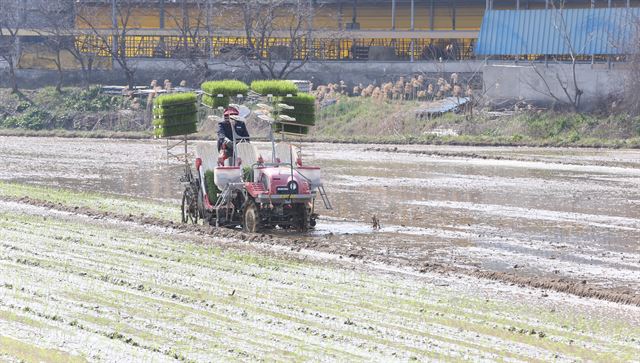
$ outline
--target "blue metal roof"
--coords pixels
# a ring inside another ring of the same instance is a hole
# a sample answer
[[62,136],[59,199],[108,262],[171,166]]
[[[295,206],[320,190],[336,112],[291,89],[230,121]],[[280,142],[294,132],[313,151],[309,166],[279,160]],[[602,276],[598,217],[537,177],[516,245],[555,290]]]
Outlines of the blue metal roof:
[[475,51],[477,55],[510,55],[541,54],[556,55],[569,54],[572,47],[575,55],[589,55],[622,54],[629,53],[631,41],[636,25],[640,23],[640,8],[590,8],[586,9],[492,10],[485,12]]

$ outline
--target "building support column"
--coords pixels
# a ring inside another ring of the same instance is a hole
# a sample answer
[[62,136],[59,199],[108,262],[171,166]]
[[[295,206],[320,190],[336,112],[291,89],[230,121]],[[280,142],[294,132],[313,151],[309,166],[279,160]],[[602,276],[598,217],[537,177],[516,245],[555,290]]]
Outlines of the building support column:
[[434,14],[435,10],[434,0],[430,0],[430,6],[429,17],[430,15],[429,24],[430,30],[432,30],[432,32],[435,28],[435,18]]
[[[166,25],[165,22],[166,15],[165,12],[165,0],[159,0],[159,25],[160,29],[164,29]],[[164,58],[166,55],[165,45],[164,38],[162,35],[159,40],[158,48],[157,53]]]
[[343,8],[343,2],[340,0],[338,3],[338,11],[337,22],[338,30],[342,31],[343,29],[343,17],[344,13]]
[[[410,30],[413,31],[415,30],[414,22],[415,12],[415,0],[411,0],[410,19]],[[410,50],[410,62],[414,62],[414,52],[415,42],[414,38],[411,39]]]
[[[548,66],[548,55],[545,54],[544,59],[545,66]],[[545,0],[545,9],[548,9],[549,7],[549,0]]]
[[452,0],[452,30],[456,30],[456,8],[457,10],[456,2],[455,0]]
[[[520,0],[516,0],[516,10],[520,10]],[[516,54],[515,59],[516,63],[518,63],[520,59],[520,54]]]
[[392,3],[391,14],[391,30],[395,30],[396,22],[396,0],[392,0],[391,5]]
[[164,29],[165,27],[165,0],[160,0],[159,3],[159,25],[160,29]]
[[[611,68],[611,55],[607,55],[607,66],[610,70]],[[612,2],[612,0],[608,0],[607,8],[611,8]]]
[[353,0],[352,7],[352,24],[358,23],[357,22],[357,0]]
[[307,53],[305,58],[310,59],[310,54],[312,53],[313,49],[313,27],[314,15],[313,0],[308,0],[308,22],[307,35],[306,42],[307,42],[306,51]]
[[[594,9],[595,7],[595,1],[597,0],[590,0],[590,5],[591,9]],[[595,62],[595,56],[596,55],[592,54],[591,59],[591,65],[593,66]]]
[[207,0],[206,5],[206,17],[207,39],[207,48],[206,50],[207,54],[207,58],[210,59],[213,57],[213,52],[212,29],[212,11],[213,7],[212,4],[212,0]]
[[112,42],[112,48],[113,52],[112,57],[112,68],[114,68],[115,62],[115,56],[119,50],[118,46],[119,42],[117,34],[118,23],[117,14],[117,9],[116,0],[112,0],[112,15],[112,35],[113,33]]

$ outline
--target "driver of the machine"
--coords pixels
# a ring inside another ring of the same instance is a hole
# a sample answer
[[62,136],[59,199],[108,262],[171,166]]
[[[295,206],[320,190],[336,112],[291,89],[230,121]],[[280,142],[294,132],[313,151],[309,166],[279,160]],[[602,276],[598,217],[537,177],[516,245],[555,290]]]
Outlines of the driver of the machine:
[[[224,112],[224,116],[223,120],[219,122],[217,134],[218,138],[218,150],[220,154],[218,161],[220,165],[225,165],[225,161],[228,166],[232,164],[234,148],[235,148],[234,141],[237,143],[241,141],[249,142],[249,134],[245,122],[239,115],[239,111],[234,107],[227,107]],[[234,130],[235,132],[235,139],[234,136]]]

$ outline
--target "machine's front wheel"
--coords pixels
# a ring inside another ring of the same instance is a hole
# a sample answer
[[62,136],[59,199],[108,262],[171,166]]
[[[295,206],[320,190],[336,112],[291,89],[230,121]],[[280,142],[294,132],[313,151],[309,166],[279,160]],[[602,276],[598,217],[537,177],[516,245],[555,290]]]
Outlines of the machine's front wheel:
[[260,228],[260,221],[259,212],[257,207],[255,203],[252,201],[245,206],[243,213],[243,231],[251,233],[255,233],[259,232]]
[[304,233],[308,232],[309,228],[309,215],[305,204],[300,204],[296,206],[297,218],[295,227],[296,227],[297,232]]
[[192,192],[188,188],[183,192],[181,213],[183,223],[187,223],[190,222],[197,225],[198,219],[198,211],[197,202],[194,197]]

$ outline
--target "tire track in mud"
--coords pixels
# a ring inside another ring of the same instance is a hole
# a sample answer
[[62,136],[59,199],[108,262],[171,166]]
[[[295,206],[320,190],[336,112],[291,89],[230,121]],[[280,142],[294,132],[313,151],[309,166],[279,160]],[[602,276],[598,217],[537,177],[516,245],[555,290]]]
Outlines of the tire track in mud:
[[298,252],[305,249],[361,260],[368,262],[381,262],[386,264],[412,268],[422,273],[428,272],[461,274],[483,279],[571,294],[579,297],[592,298],[623,304],[640,306],[640,295],[634,292],[617,288],[608,288],[590,285],[587,280],[577,280],[566,278],[559,278],[524,276],[506,272],[501,272],[477,269],[469,269],[446,265],[439,263],[402,261],[391,257],[378,256],[368,256],[364,250],[353,251],[347,250],[341,251],[320,239],[314,240],[289,239],[267,234],[259,234],[251,235],[236,230],[217,228],[210,226],[177,223],[159,218],[147,216],[128,215],[105,211],[99,211],[85,207],[72,206],[26,197],[2,197],[0,200],[15,202],[71,213],[83,215],[98,219],[106,218],[149,226],[168,228],[179,231],[197,234],[201,236],[234,239],[246,242],[254,242],[266,245],[290,247],[292,251]]
[[485,160],[497,160],[542,163],[576,166],[590,166],[611,167],[611,162],[588,160],[590,161],[582,163],[574,161],[570,161],[554,158],[526,157],[496,155],[494,154],[483,154],[472,152],[459,151],[451,152],[432,150],[419,150],[403,149],[396,147],[367,147],[362,151],[369,152],[380,152],[416,155],[421,155],[445,158],[465,158]]

